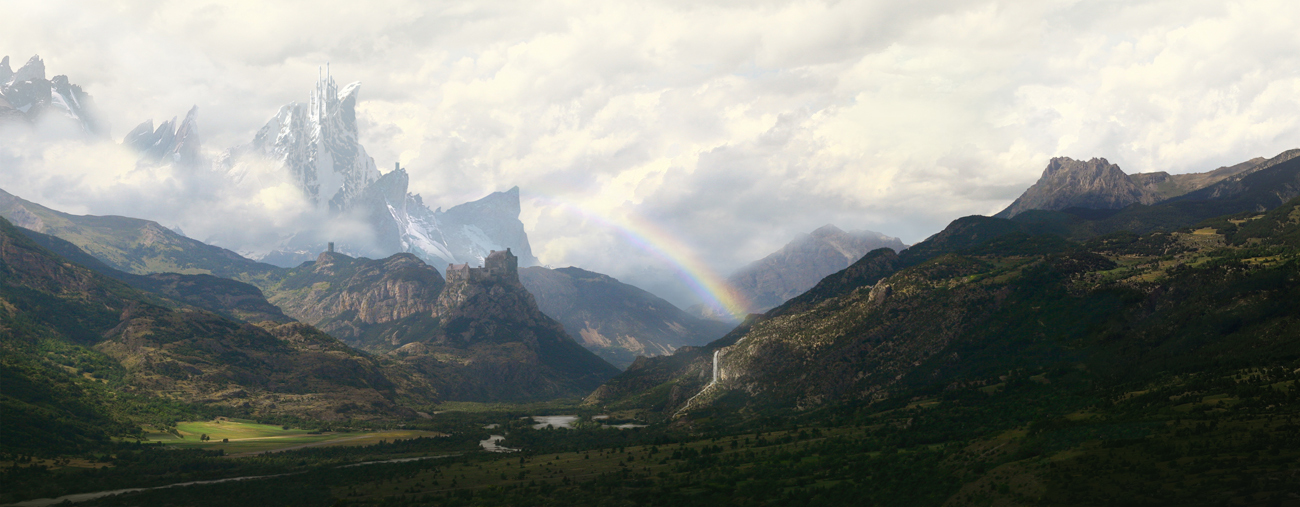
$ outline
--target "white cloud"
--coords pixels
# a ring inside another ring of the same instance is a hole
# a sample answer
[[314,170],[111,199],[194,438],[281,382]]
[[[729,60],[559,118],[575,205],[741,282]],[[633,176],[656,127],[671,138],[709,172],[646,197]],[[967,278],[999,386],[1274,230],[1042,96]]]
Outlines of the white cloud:
[[[166,119],[199,104],[206,147],[217,148],[243,143],[285,102],[305,99],[318,66],[328,62],[338,81],[363,80],[360,114],[367,149],[384,170],[400,159],[427,203],[446,207],[518,184],[526,200],[523,217],[541,261],[554,265],[574,264],[616,276],[684,302],[691,298],[681,286],[662,282],[669,267],[611,230],[555,204],[563,201],[615,222],[650,221],[672,233],[723,274],[824,223],[876,230],[917,242],[960,215],[995,213],[1034,181],[1051,156],[1106,157],[1131,172],[1204,170],[1300,146],[1300,5],[1287,1],[999,2],[788,1],[591,3],[587,2],[74,2],[57,0],[14,4],[0,24],[0,44],[19,62],[38,52],[52,74],[68,74],[97,98],[118,138],[144,118]],[[136,205],[123,196],[178,190],[175,175],[109,171],[114,179],[68,160],[51,176],[4,174],[3,188],[22,187],[36,200],[57,198],[56,183],[92,174],[75,203],[84,212],[171,213],[164,204]],[[274,209],[285,196],[272,188],[225,197],[258,213]]]

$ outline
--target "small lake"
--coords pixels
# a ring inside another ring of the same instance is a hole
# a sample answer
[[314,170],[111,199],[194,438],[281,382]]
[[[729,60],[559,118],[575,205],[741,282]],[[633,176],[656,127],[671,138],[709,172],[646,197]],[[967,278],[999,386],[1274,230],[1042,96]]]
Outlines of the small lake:
[[479,442],[480,447],[489,452],[505,453],[518,451],[518,449],[503,447],[497,444],[506,437],[503,435],[490,435],[489,439],[484,440]]
[[559,429],[573,429],[573,425],[580,417],[576,415],[560,415],[556,416],[530,416],[537,423],[533,425],[533,429],[543,429],[549,426]]

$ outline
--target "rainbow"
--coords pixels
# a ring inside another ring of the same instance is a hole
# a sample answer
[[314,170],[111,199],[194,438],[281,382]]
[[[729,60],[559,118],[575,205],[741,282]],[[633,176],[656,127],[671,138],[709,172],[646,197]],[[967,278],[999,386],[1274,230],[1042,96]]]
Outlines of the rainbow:
[[748,302],[734,291],[728,283],[695,255],[694,249],[657,225],[635,216],[619,221],[573,203],[534,194],[529,197],[549,205],[554,206],[600,224],[617,232],[629,242],[672,268],[677,276],[713,310],[740,319],[745,318]]

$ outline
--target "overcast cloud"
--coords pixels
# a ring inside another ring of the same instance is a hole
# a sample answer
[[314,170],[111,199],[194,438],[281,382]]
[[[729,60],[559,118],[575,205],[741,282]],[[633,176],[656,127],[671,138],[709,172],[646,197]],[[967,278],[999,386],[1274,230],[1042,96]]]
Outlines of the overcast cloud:
[[[617,223],[651,222],[672,234],[722,276],[827,222],[846,229],[872,229],[914,244],[962,215],[995,213],[1034,182],[1052,156],[1105,157],[1130,173],[1203,171],[1300,146],[1300,3],[1292,1],[1099,1],[585,2],[240,2],[10,1],[0,22],[0,49],[16,67],[35,53],[45,58],[48,75],[65,74],[95,97],[117,140],[145,118],[161,122],[198,105],[205,148],[220,149],[246,142],[283,103],[305,100],[321,64],[341,83],[362,81],[359,112],[365,147],[384,171],[400,160],[427,204],[447,207],[518,185],[525,201],[522,217],[539,260],[554,266],[576,265],[622,278],[685,305],[691,297],[663,263],[599,223],[556,203],[568,203]],[[215,242],[256,241],[223,229],[223,222],[176,211],[188,201],[159,196],[197,180],[138,172],[128,157],[92,155],[83,148],[53,147],[0,159],[0,188],[61,210],[147,217]],[[273,176],[257,196],[222,194],[220,212],[247,217],[227,223],[252,223],[260,214],[291,209]]]

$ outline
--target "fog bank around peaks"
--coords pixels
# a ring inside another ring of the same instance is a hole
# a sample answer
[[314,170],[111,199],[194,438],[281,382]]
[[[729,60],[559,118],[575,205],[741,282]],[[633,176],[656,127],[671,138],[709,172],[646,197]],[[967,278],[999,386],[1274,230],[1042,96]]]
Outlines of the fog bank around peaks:
[[[170,228],[180,228],[188,237],[229,248],[256,259],[275,249],[287,235],[316,230],[320,236],[348,237],[365,242],[367,234],[358,221],[331,219],[326,212],[316,209],[272,160],[244,158],[228,170],[218,170],[211,165],[139,164],[140,152],[120,143],[67,136],[68,130],[57,117],[28,128],[18,125],[0,126],[0,185],[6,191],[51,208],[75,214],[116,215],[150,219]],[[203,152],[208,160],[220,153]]]

